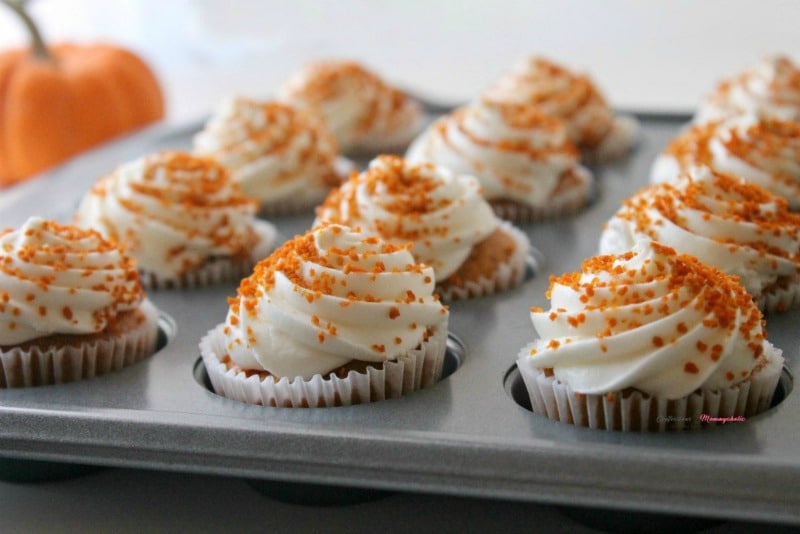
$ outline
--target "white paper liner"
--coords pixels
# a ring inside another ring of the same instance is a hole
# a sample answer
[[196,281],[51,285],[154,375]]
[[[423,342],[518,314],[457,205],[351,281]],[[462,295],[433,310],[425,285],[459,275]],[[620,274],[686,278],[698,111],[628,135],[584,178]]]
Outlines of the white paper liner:
[[259,241],[253,246],[249,257],[234,260],[224,257],[215,257],[210,259],[203,265],[191,271],[184,273],[177,279],[164,279],[157,273],[140,269],[139,272],[140,280],[144,288],[148,290],[173,289],[188,289],[208,286],[231,281],[237,281],[251,274],[254,266],[262,259],[268,256],[275,247],[278,234],[274,226],[267,221],[255,220],[253,227],[259,237]]
[[284,377],[275,382],[273,377],[246,376],[245,372],[230,369],[220,361],[220,356],[225,354],[224,324],[219,325],[202,338],[200,345],[201,355],[214,391],[219,395],[246,403],[266,406],[291,408],[347,406],[372,402],[399,397],[434,384],[440,380],[443,368],[447,337],[447,321],[436,327],[428,341],[392,362],[385,362],[382,369],[370,367],[364,372],[350,371],[344,379],[334,375],[324,379],[319,373],[308,380],[300,378],[289,379]]
[[530,344],[519,353],[518,368],[528,391],[533,412],[564,423],[597,429],[631,431],[667,431],[699,428],[702,424],[717,424],[711,418],[746,418],[764,411],[769,408],[781,374],[784,360],[779,350],[770,346],[766,352],[767,363],[746,381],[722,390],[698,390],[683,398],[672,400],[656,398],[638,391],[630,393],[613,392],[609,395],[578,393],[552,376],[546,376],[543,370],[535,367],[530,363]]
[[435,290],[443,301],[450,301],[481,297],[508,290],[519,285],[525,279],[527,258],[530,250],[530,243],[526,234],[508,222],[499,219],[498,224],[501,229],[515,241],[515,251],[504,264],[499,265],[496,271],[490,275],[473,281],[467,281],[461,287],[444,283],[437,285]]
[[16,348],[0,351],[0,388],[13,388],[39,386],[64,383],[91,378],[129,366],[153,354],[157,340],[157,326],[158,310],[146,299],[138,309],[147,317],[145,321],[118,337],[110,338],[102,338],[75,346],[51,346],[47,348],[33,347],[27,350]]
[[361,158],[373,157],[378,154],[392,154],[403,155],[410,144],[426,125],[426,118],[422,109],[418,108],[416,114],[401,127],[396,128],[392,133],[386,132],[371,133],[346,146],[341,146],[342,152],[354,157]]
[[[289,197],[282,197],[277,199],[262,201],[259,211],[259,216],[267,218],[306,214],[313,215],[316,207],[324,201],[334,184],[327,185],[308,185],[298,192]],[[339,155],[333,163],[334,172],[338,178],[337,186],[348,178],[351,173],[359,170],[358,164],[348,158]]]
[[637,140],[640,127],[638,122],[634,117],[622,115],[615,117],[613,125],[610,131],[599,145],[593,149],[582,151],[583,160],[587,163],[592,164],[605,163],[621,157],[629,152]]
[[496,215],[502,219],[518,223],[529,223],[568,215],[577,212],[587,205],[593,193],[594,179],[588,169],[581,167],[580,176],[584,179],[580,187],[576,187],[554,198],[548,199],[546,204],[541,206],[532,206],[520,202],[501,200],[494,202],[489,198],[489,202]]
[[779,313],[795,309],[800,307],[800,280],[797,280],[785,288],[777,287],[770,291],[761,294],[757,299],[758,306],[761,311],[767,313]]
[[322,202],[328,195],[330,188],[324,187],[318,187],[312,188],[308,187],[300,194],[269,201],[262,202],[258,213],[259,217],[271,218],[285,216],[306,214],[313,215],[314,208]]

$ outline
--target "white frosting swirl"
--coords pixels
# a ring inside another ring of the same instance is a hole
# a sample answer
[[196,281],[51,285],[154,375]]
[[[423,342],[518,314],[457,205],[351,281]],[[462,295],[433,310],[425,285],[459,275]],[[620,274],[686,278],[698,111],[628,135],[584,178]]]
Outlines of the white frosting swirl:
[[731,79],[722,82],[706,98],[701,104],[695,117],[695,122],[702,123],[721,120],[744,114],[750,114],[792,121],[800,121],[800,71],[788,57],[778,55],[766,57],[759,63]]
[[518,62],[490,88],[484,94],[485,98],[495,101],[534,105],[546,114],[561,119],[565,123],[569,137],[579,148],[588,148],[598,146],[613,129],[614,123],[613,113],[599,90],[588,76],[574,73],[542,57],[529,57]]
[[674,248],[679,252],[689,254],[728,273],[740,277],[742,283],[751,294],[757,297],[781,276],[794,281],[800,273],[800,215],[789,213],[786,201],[754,185],[743,182],[729,175],[716,174],[705,168],[695,168],[684,174],[673,184],[658,184],[642,190],[628,200],[606,225],[600,240],[600,254],[615,254],[630,250],[637,240],[648,238]]
[[98,182],[84,197],[75,216],[76,224],[95,229],[105,236],[118,242],[135,258],[142,270],[154,273],[163,281],[178,279],[183,274],[200,266],[215,257],[238,259],[259,258],[270,244],[275,231],[269,224],[255,219],[256,203],[242,194],[225,168],[214,160],[179,152],[162,152],[124,164]]
[[311,110],[320,114],[343,151],[380,151],[404,146],[422,129],[423,115],[421,106],[401,91],[388,85],[376,74],[353,62],[328,60],[309,63],[289,78],[279,89],[278,98],[301,108]]
[[352,175],[349,181],[333,192],[318,210],[315,225],[326,222],[343,224],[379,236],[389,243],[402,244],[414,241],[412,251],[417,261],[433,267],[437,281],[443,281],[456,271],[468,257],[474,246],[493,232],[498,224],[491,208],[481,195],[479,182],[473,177],[453,174],[446,169],[429,164],[412,165],[395,156],[382,156],[373,160],[366,171]]
[[27,220],[20,229],[0,232],[0,346],[10,346],[53,334],[88,334],[100,332],[122,312],[138,308],[145,298],[133,260],[123,254],[119,249],[95,232],[59,224],[34,217]]
[[780,354],[765,338],[760,311],[736,279],[685,255],[676,255],[671,248],[643,240],[632,251],[620,256],[598,256],[585,261],[581,273],[566,274],[552,280],[550,290],[551,310],[532,310],[531,319],[540,338],[529,347],[529,355],[521,357],[517,364],[552,370],[557,380],[584,394],[602,394],[634,388],[660,398],[673,399],[684,397],[698,389],[715,390],[732,386],[746,379],[764,363],[765,354]]
[[579,194],[586,196],[593,180],[590,172],[578,164],[579,153],[568,139],[562,121],[544,115],[531,106],[499,103],[480,100],[439,119],[411,144],[406,157],[410,163],[429,162],[447,168],[457,174],[465,174],[477,177],[487,199],[512,200],[535,207],[540,207],[557,202],[562,198]]
[[680,173],[694,166],[705,166],[717,172],[733,175],[758,185],[777,195],[786,198],[792,210],[800,209],[800,123],[770,119],[760,119],[751,115],[744,115],[726,121],[708,123],[694,126],[680,134],[655,161],[651,173],[651,180],[656,183],[674,181]]
[[224,328],[229,358],[244,369],[265,370],[277,377],[302,377],[306,379],[329,372],[351,361],[378,362],[390,361],[418,346],[426,337],[428,328],[447,329],[448,311],[433,294],[434,281],[432,268],[415,263],[408,248],[388,244],[337,224],[319,227],[286,243],[257,265],[253,274],[242,281],[236,297],[229,300],[231,305]]
[[193,139],[195,153],[215,157],[231,171],[233,178],[247,195],[264,203],[315,195],[320,191],[327,191],[331,185],[338,183],[336,142],[318,118],[277,102],[261,102],[245,98],[225,99],[204,127]]

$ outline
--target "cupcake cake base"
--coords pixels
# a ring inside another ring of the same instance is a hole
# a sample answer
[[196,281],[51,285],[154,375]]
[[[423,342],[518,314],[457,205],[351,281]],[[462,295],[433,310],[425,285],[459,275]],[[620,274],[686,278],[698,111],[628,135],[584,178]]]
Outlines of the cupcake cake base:
[[251,272],[255,264],[262,259],[269,255],[278,239],[278,233],[274,226],[268,222],[259,220],[252,226],[258,237],[258,241],[249,252],[249,256],[239,258],[223,257],[222,256],[209,258],[199,267],[181,274],[178,278],[164,278],[157,273],[143,270],[139,271],[140,280],[144,288],[149,290],[170,289],[188,289],[208,286],[231,281],[237,282]]
[[591,201],[594,194],[594,179],[586,168],[580,168],[570,174],[554,192],[544,205],[534,206],[510,199],[503,198],[487,199],[498,218],[517,223],[529,223],[569,215],[581,210]]
[[249,372],[231,364],[226,357],[224,325],[219,325],[202,339],[200,345],[201,355],[214,391],[221,396],[246,403],[275,407],[299,408],[345,406],[372,402],[399,397],[434,384],[441,378],[445,358],[447,335],[446,325],[433,330],[427,341],[396,360],[377,365],[366,365],[363,370],[351,370],[342,377],[332,373],[325,377],[318,374],[307,380],[300,378],[289,379],[285,377],[278,379],[266,373]]
[[158,310],[146,300],[139,308],[119,316],[113,328],[99,334],[79,335],[55,335],[28,342],[15,347],[0,347],[0,388],[30,387],[64,383],[94,377],[118,370],[138,362],[153,354],[156,346]]
[[522,283],[525,278],[527,257],[530,249],[530,243],[526,234],[507,222],[501,221],[496,231],[474,247],[471,254],[458,271],[437,285],[436,291],[444,301],[450,301],[481,297],[508,290]]

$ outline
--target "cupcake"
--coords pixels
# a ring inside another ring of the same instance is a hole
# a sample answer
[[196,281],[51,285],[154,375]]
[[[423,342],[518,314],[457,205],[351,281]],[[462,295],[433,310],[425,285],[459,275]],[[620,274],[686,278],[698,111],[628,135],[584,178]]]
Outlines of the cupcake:
[[436,292],[446,300],[481,296],[508,289],[519,284],[524,276],[529,243],[526,235],[508,223],[498,220],[487,202],[481,195],[479,182],[473,177],[456,175],[443,168],[428,164],[410,164],[396,156],[380,156],[371,162],[368,169],[359,174],[353,174],[348,182],[332,192],[317,212],[316,224],[335,223],[361,229],[365,233],[378,236],[388,243],[399,244],[414,242],[412,252],[416,261],[432,267],[437,285]]
[[119,243],[138,263],[143,282],[150,288],[203,286],[242,277],[251,270],[254,264],[268,254],[276,238],[276,232],[271,224],[255,218],[256,202],[244,196],[232,180],[226,168],[214,160],[179,152],[161,152],[123,165],[100,180],[84,197],[75,215],[75,224],[95,229],[104,236]]
[[663,154],[654,161],[650,179],[655,183],[674,181],[682,171],[694,166],[705,166],[717,172],[731,174],[758,185],[787,200],[792,210],[800,210],[800,137],[800,123],[770,119],[760,119],[750,114],[725,121],[696,125],[683,132],[669,144]]
[[448,311],[434,294],[433,268],[415,263],[407,246],[392,245],[338,224],[319,227],[287,242],[256,266],[252,275],[242,280],[236,297],[230,298],[227,320],[208,333],[200,343],[201,353],[213,387],[218,394],[248,403],[282,407],[325,407],[365,403],[400,396],[431,385],[441,377],[447,338]]
[[310,62],[288,79],[279,89],[278,98],[295,106],[315,112],[321,115],[344,153],[370,153],[403,150],[423,126],[424,116],[421,106],[406,94],[383,81],[379,76],[355,62],[329,60]]
[[582,271],[552,278],[549,291],[551,310],[531,309],[531,318],[539,338],[520,352],[517,364],[530,396],[534,412],[565,423],[609,430],[639,431],[697,427],[703,419],[719,417],[749,417],[769,408],[782,370],[783,354],[766,340],[761,313],[738,279],[659,243],[642,240],[628,253],[593,257],[583,262]]
[[800,215],[789,212],[786,201],[753,184],[746,183],[732,176],[715,173],[706,168],[694,168],[682,174],[674,184],[657,184],[644,189],[625,201],[622,207],[607,223],[600,238],[600,254],[618,254],[630,250],[639,239],[651,239],[690,255],[727,273],[737,276],[762,310],[781,311],[800,305]]
[[493,101],[533,105],[544,113],[562,120],[566,125],[568,137],[580,150],[586,160],[595,162],[611,160],[627,153],[633,145],[638,129],[638,123],[633,117],[615,116],[601,93],[588,76],[575,73],[542,57],[529,57],[517,63],[484,93],[484,98]]
[[245,98],[225,99],[202,130],[193,137],[194,153],[215,158],[229,169],[234,180],[246,195],[259,201],[262,213],[266,216],[309,212],[324,198],[331,187],[339,184],[352,168],[352,164],[339,156],[336,142],[319,118],[278,102],[262,102]]
[[20,229],[0,231],[0,387],[11,388],[56,384],[94,377],[138,362],[154,352],[157,338],[157,311],[146,298],[139,281],[134,261],[96,232],[30,217]]
[[593,184],[592,174],[578,162],[580,153],[569,140],[562,121],[545,115],[532,106],[479,100],[437,120],[411,144],[406,157],[410,163],[429,162],[447,168],[455,173],[475,176],[480,183],[485,197],[501,218],[518,222],[527,222],[577,211],[588,202]]
[[788,57],[777,55],[764,58],[761,62],[730,79],[721,82],[702,102],[695,116],[695,122],[700,123],[717,121],[741,115],[750,114],[790,121],[800,122],[800,70]]

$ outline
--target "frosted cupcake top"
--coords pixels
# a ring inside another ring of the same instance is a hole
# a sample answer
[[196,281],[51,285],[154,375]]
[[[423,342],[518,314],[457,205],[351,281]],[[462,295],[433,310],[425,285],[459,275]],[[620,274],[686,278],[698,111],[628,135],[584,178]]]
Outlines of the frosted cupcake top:
[[141,269],[154,273],[163,281],[176,279],[215,257],[238,259],[249,258],[255,246],[264,249],[263,239],[272,237],[272,231],[261,231],[265,224],[255,220],[256,203],[242,194],[223,166],[212,159],[179,152],[160,152],[122,165],[97,183],[84,197],[75,216],[78,225],[95,229],[108,238],[118,242],[137,260]]
[[540,338],[527,348],[530,366],[552,370],[555,378],[581,394],[603,394],[633,388],[661,398],[674,399],[686,396],[699,388],[714,390],[735,385],[745,380],[764,363],[765,350],[775,351],[765,338],[761,314],[738,280],[687,255],[678,255],[672,248],[644,240],[631,251],[618,256],[597,256],[584,261],[582,271],[551,278],[549,293],[551,310],[531,309],[531,319]]
[[696,122],[701,123],[720,120],[744,114],[750,114],[792,121],[800,121],[800,70],[788,57],[777,55],[764,58],[762,61],[732,78],[721,82],[706,98],[701,104],[695,118]]
[[693,256],[730,274],[737,275],[750,293],[757,296],[780,277],[795,278],[800,272],[800,215],[789,212],[786,201],[755,185],[744,182],[732,176],[714,173],[706,168],[694,168],[684,174],[673,184],[659,184],[643,189],[629,199],[607,224],[600,241],[600,254],[618,253],[630,250],[639,238],[649,238]]
[[546,114],[563,120],[566,125],[568,135],[572,142],[582,149],[599,147],[614,128],[614,115],[605,99],[591,79],[587,75],[575,73],[542,57],[529,57],[517,63],[483,94],[485,98],[494,101],[534,105]]
[[34,217],[29,219],[18,229],[0,231],[0,346],[14,345],[53,334],[89,334],[103,331],[121,312],[136,309],[145,298],[138,276],[134,261],[96,232],[62,225]]
[[339,182],[335,168],[338,151],[336,143],[320,119],[279,102],[262,102],[246,98],[231,98],[223,101],[203,129],[193,138],[195,153],[215,157],[231,171],[233,178],[247,195],[263,202],[278,201],[303,193],[309,188],[314,189],[326,188]]
[[360,229],[365,233],[377,235],[388,242],[398,244],[414,243],[412,251],[417,261],[433,267],[437,281],[444,280],[457,270],[468,257],[474,245],[483,240],[497,228],[498,223],[491,208],[481,195],[479,183],[473,177],[456,175],[443,168],[428,164],[410,164],[396,156],[382,156],[373,160],[364,172],[352,175],[350,180],[332,192],[317,212],[317,225],[321,222],[337,223]]
[[681,134],[670,143],[662,155],[655,160],[651,176],[653,182],[673,181],[683,171],[694,166],[704,166],[718,172],[731,174],[756,184],[779,196],[787,199],[792,210],[800,208],[800,123],[770,119],[761,119],[748,115],[721,122],[714,122],[694,126]]
[[377,75],[355,62],[326,60],[310,62],[288,79],[279,89],[279,99],[320,114],[344,152],[378,150],[406,145],[422,128],[423,114],[420,105],[398,89],[390,86]]
[[569,140],[562,121],[545,115],[532,106],[479,100],[439,119],[410,146],[406,158],[410,163],[429,162],[450,169],[453,173],[472,175],[478,178],[486,198],[512,200],[535,207],[545,206],[556,195],[573,187],[586,188],[591,176],[585,168],[579,165],[579,151]]
[[392,245],[340,225],[325,225],[312,230],[287,242],[255,267],[254,273],[242,281],[236,297],[229,299],[230,307],[223,330],[229,357],[242,368],[267,371],[277,377],[301,377],[308,379],[317,374],[325,374],[353,360],[377,363],[393,360],[420,345],[429,335],[429,328],[446,328],[449,313],[433,293],[434,283],[433,269],[416,263],[407,246]]

